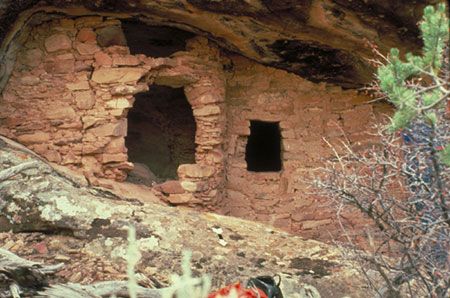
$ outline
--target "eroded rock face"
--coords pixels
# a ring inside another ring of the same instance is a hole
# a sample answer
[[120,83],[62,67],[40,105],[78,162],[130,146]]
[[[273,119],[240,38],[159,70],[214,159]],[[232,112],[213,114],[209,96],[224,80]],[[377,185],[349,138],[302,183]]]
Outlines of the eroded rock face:
[[[153,24],[176,26],[206,36],[225,48],[242,54],[257,61],[293,72],[311,80],[332,82],[347,87],[361,86],[371,80],[372,70],[365,59],[371,55],[366,41],[374,42],[383,53],[393,46],[410,51],[419,48],[418,35],[416,23],[420,19],[424,5],[440,2],[436,0],[416,1],[377,1],[358,1],[323,0],[285,1],[260,0],[251,2],[242,0],[224,1],[183,0],[145,1],[141,0],[119,1],[95,1],[73,0],[69,1],[51,0],[42,1],[26,0],[17,4],[13,1],[4,1],[0,11],[2,29],[0,36],[5,36],[8,31],[21,29],[12,26],[19,12],[34,7],[36,12],[47,7],[45,11],[56,11],[70,15],[81,12],[71,8],[75,6],[81,6],[95,13],[126,13],[122,17],[136,16]],[[98,29],[106,37],[101,39],[101,46],[108,46],[108,34],[113,33],[114,38],[123,39],[113,32],[118,28]]]
[[[0,138],[0,171],[28,162],[34,162],[36,166],[25,170],[5,181],[0,181],[0,231],[44,231],[51,234],[65,230],[67,236],[49,242],[60,243],[59,248],[50,247],[53,252],[56,248],[62,254],[68,254],[67,249],[73,250],[73,242],[77,243],[76,247],[77,255],[84,254],[123,265],[127,249],[126,228],[130,223],[136,227],[137,244],[142,257],[136,269],[149,277],[157,277],[167,281],[171,273],[179,272],[182,251],[189,250],[193,251],[192,268],[196,275],[208,273],[213,276],[213,288],[259,275],[282,273],[285,297],[294,297],[304,283],[311,284],[318,289],[322,297],[366,297],[362,279],[351,262],[342,259],[341,253],[337,248],[315,241],[303,239],[264,225],[229,217],[162,206],[158,204],[142,204],[136,201],[126,202],[106,191],[81,185],[55,170],[30,152],[4,138]],[[76,265],[77,259],[64,259],[69,267]],[[80,237],[83,241],[76,240],[68,235]],[[44,239],[54,239],[50,234]]]

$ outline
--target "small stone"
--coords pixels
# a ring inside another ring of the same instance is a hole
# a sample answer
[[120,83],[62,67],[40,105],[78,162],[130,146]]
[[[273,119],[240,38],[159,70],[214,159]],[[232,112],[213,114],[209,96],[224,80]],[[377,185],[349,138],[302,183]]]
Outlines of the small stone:
[[21,62],[26,65],[33,67],[37,66],[41,63],[43,55],[42,51],[39,49],[30,49],[32,50],[28,50],[22,57],[22,58]]
[[104,66],[111,66],[112,64],[112,58],[107,54],[103,52],[96,52],[94,56],[95,62],[97,67]]
[[202,178],[211,176],[215,173],[214,167],[206,165],[190,164],[183,164],[178,167],[178,175],[181,177]]
[[44,143],[49,141],[50,139],[50,134],[45,132],[40,132],[38,131],[31,134],[26,134],[18,136],[17,138],[20,143],[25,144]]
[[32,86],[37,85],[41,82],[40,78],[35,76],[24,76],[20,78],[20,82],[24,85]]
[[132,105],[128,99],[124,98],[119,98],[108,101],[107,104],[106,102],[107,107],[115,109],[122,109],[131,108],[132,106]]
[[48,253],[48,249],[45,243],[44,242],[40,242],[36,244],[33,247],[33,248],[37,253],[42,254],[46,254]]
[[109,123],[93,128],[89,129],[89,132],[96,136],[100,137],[111,136],[126,136],[127,132],[127,123],[125,119],[116,123]]
[[195,182],[187,181],[182,181],[181,184],[182,188],[187,191],[190,192],[196,192],[198,187],[196,183]]
[[135,66],[140,64],[140,63],[139,59],[135,56],[131,55],[126,55],[128,56],[122,56],[114,57],[113,60],[113,66]]
[[114,95],[130,95],[146,91],[150,90],[147,84],[139,84],[135,86],[126,85],[122,85],[114,87],[111,90],[111,94]]
[[102,68],[95,70],[92,76],[92,80],[97,83],[110,83],[117,82],[121,83],[134,82],[138,81],[143,75],[147,70],[140,68],[136,68],[124,67],[122,68]]
[[99,51],[100,51],[100,49],[97,45],[90,43],[76,43],[75,47],[79,54],[82,55],[92,55]]
[[159,184],[154,187],[156,190],[160,191],[165,194],[181,194],[185,192],[179,181],[174,180],[170,180],[163,183]]
[[72,259],[71,257],[59,254],[58,254],[53,258],[57,261],[62,262],[67,262],[71,260]]
[[127,161],[128,157],[127,154],[121,153],[118,153],[114,154],[103,154],[102,157],[102,161],[103,163],[118,162]]
[[70,83],[66,84],[67,89],[72,90],[70,91],[83,90],[89,90],[90,88],[88,81],[77,81],[79,82]]
[[51,36],[46,39],[44,43],[45,47],[48,52],[54,52],[60,50],[66,50],[71,49],[72,45],[72,43],[70,39],[67,35],[60,33]]
[[65,106],[67,107],[58,107],[50,109],[49,108],[46,112],[46,115],[48,119],[71,119],[76,117],[76,114],[73,108],[69,106]]
[[92,43],[96,41],[96,37],[97,37],[96,33],[90,28],[81,28],[77,35],[77,40],[81,42],[88,42]]
[[48,73],[62,74],[69,73],[73,73],[75,70],[75,60],[73,59],[66,59],[62,60],[53,60],[45,62],[44,67],[45,71]]
[[111,46],[116,45],[126,46],[127,44],[125,36],[121,28],[117,26],[111,26],[109,27],[102,28],[96,30],[97,36],[97,40],[98,44],[102,47],[107,47]]
[[166,198],[169,203],[176,205],[189,204],[193,204],[200,203],[200,200],[196,198],[190,193],[184,193],[182,194],[171,194]]
[[77,107],[84,110],[91,109],[95,104],[95,98],[91,91],[81,91],[75,93],[75,99]]
[[201,116],[207,116],[220,114],[221,111],[219,106],[213,105],[206,105],[208,106],[204,106],[198,109],[194,109],[193,111],[193,115],[198,117]]

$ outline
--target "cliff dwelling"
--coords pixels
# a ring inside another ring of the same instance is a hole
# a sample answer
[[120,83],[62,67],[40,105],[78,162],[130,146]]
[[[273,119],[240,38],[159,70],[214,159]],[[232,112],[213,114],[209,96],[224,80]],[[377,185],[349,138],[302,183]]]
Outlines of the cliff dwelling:
[[71,0],[0,0],[0,297],[217,297],[236,288],[240,297],[450,297],[450,211],[448,185],[450,181],[450,116],[448,8],[437,0]]
[[[210,12],[212,16],[203,28],[163,19],[159,13],[142,17],[132,12],[120,14],[112,9],[90,7],[83,13],[61,5],[48,14],[44,10],[20,19],[23,25],[12,28],[6,38],[1,52],[9,57],[2,72],[0,103],[0,134],[16,140],[54,164],[60,165],[83,176],[92,185],[113,189],[119,184],[140,184],[140,191],[164,204],[186,206],[268,223],[291,232],[318,239],[328,237],[322,231],[336,232],[335,213],[325,199],[311,193],[305,179],[313,176],[317,167],[334,154],[328,144],[339,146],[342,137],[363,148],[371,143],[370,130],[383,114],[390,114],[391,106],[381,102],[374,102],[358,89],[371,80],[372,68],[366,65],[363,57],[370,52],[358,37],[346,36],[343,41],[308,32],[302,38],[291,38],[280,32],[275,39],[266,32],[246,23],[239,36],[228,17],[216,18],[218,12]],[[211,34],[206,32],[220,21],[223,32]],[[173,20],[185,17],[193,24],[197,21],[181,12]],[[339,20],[345,15],[329,14],[327,18]],[[353,225],[362,219],[349,216],[348,221]],[[364,24],[358,22],[354,29],[363,32]],[[251,40],[246,37],[250,31],[256,34]],[[321,10],[319,6],[312,5],[310,9]]]
[[[91,184],[113,189],[115,183],[131,183],[145,186],[149,195],[173,206],[183,205],[265,222],[304,235],[318,237],[322,228],[332,229],[334,212],[322,199],[309,194],[304,180],[331,151],[321,138],[337,143],[344,135],[362,146],[369,141],[365,133],[374,122],[379,112],[390,107],[368,103],[368,98],[356,90],[325,83],[314,83],[286,71],[266,66],[222,49],[213,41],[175,28],[156,26],[130,19],[96,16],[84,17],[64,17],[41,22],[31,27],[18,52],[15,64],[1,97],[1,133],[19,141],[51,162],[65,166],[84,175]],[[32,105],[34,109],[23,109],[27,105]]]

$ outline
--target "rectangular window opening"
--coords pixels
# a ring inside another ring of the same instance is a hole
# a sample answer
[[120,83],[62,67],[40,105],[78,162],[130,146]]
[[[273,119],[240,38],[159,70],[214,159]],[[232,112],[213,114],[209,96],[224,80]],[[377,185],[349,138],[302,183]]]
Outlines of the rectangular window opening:
[[247,170],[257,172],[275,172],[280,171],[282,166],[281,159],[281,136],[279,124],[278,122],[270,122],[251,120],[250,123],[250,135],[248,138],[245,155],[245,159],[247,163]]

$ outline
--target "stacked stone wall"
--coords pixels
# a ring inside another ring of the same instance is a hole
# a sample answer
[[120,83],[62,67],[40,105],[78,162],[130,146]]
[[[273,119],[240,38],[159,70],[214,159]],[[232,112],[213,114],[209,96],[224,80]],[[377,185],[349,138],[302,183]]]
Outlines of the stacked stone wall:
[[[377,141],[371,136],[374,124],[380,121],[380,116],[390,112],[389,106],[382,104],[369,104],[370,98],[355,90],[343,90],[339,87],[325,84],[315,84],[287,72],[260,65],[239,57],[233,57],[234,70],[227,80],[227,115],[228,123],[226,157],[227,198],[223,200],[223,213],[270,223],[278,227],[309,237],[320,239],[330,239],[330,235],[337,236],[341,233],[336,217],[336,211],[330,201],[315,194],[310,182],[321,173],[319,168],[324,165],[325,160],[333,157],[333,151],[327,142],[337,150],[342,150],[342,141],[348,140],[351,144],[362,149]],[[278,172],[248,172],[245,153],[251,120],[278,122],[281,130],[282,156],[282,170]],[[346,223],[350,226],[359,225],[359,233],[367,222],[354,210],[347,209]]]
[[[127,112],[133,106],[134,94],[148,90],[154,84],[184,89],[186,97],[192,108],[196,124],[196,148],[194,164],[179,165],[178,180],[165,182],[154,187],[151,191],[170,204],[195,206],[239,217],[266,222],[307,237],[326,239],[339,233],[334,210],[329,201],[314,194],[308,183],[318,172],[325,159],[332,157],[332,151],[327,142],[339,149],[340,142],[345,139],[362,148],[374,141],[368,134],[380,114],[390,110],[385,106],[366,103],[370,99],[354,90],[344,90],[332,85],[312,83],[287,72],[263,66],[242,57],[226,55],[205,39],[197,37],[188,41],[186,50],[165,58],[154,58],[143,55],[131,55],[121,30],[120,20],[100,17],[53,20],[34,27],[20,50],[11,78],[0,96],[0,133],[17,140],[52,162],[80,171],[92,184],[109,187],[118,181],[123,181],[133,165],[128,158],[125,142],[127,131]],[[278,172],[253,172],[246,170],[245,153],[251,120],[278,122],[281,130],[282,158],[282,170]],[[363,225],[365,220],[350,212],[347,218],[350,225]]]
[[19,141],[52,162],[80,171],[95,185],[110,186],[113,180],[123,181],[133,165],[128,159],[125,138],[127,134],[127,111],[133,106],[134,94],[148,90],[153,83],[173,87],[184,87],[187,98],[192,107],[197,128],[195,139],[196,145],[195,164],[181,165],[178,170],[179,181],[172,181],[177,187],[162,187],[161,198],[173,204],[199,205],[206,207],[213,205],[219,197],[217,189],[223,187],[223,134],[225,127],[224,98],[225,84],[218,59],[218,50],[208,44],[207,40],[199,38],[188,41],[187,52],[179,52],[169,58],[154,58],[143,55],[131,55],[124,39],[119,20],[96,17],[81,17],[83,18],[54,20],[34,27],[19,53],[12,75],[0,98],[0,133]]

